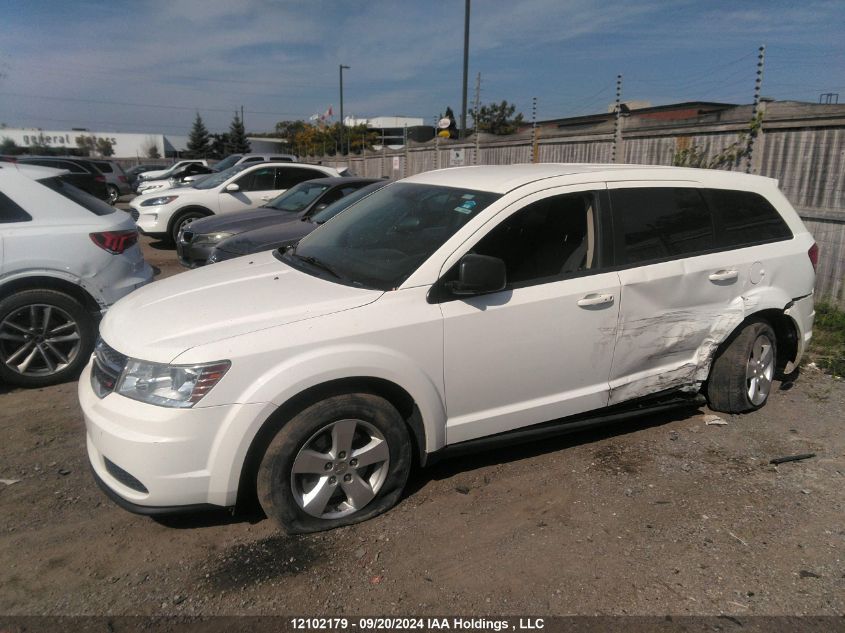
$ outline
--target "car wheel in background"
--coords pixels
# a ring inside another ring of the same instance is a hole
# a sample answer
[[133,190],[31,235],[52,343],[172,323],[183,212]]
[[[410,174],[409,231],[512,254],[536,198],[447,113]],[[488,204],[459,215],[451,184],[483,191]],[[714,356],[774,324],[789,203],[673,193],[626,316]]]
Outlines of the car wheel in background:
[[738,413],[758,409],[766,403],[771,390],[775,369],[777,355],[775,332],[765,321],[753,321],[748,323],[731,337],[718,354],[713,364],[707,387],[709,406],[714,410],[732,413]]
[[109,184],[107,186],[108,202],[111,204],[115,204],[118,200],[120,198],[120,194],[119,190],[116,186]]
[[90,357],[96,338],[96,325],[94,317],[75,299],[63,293],[52,290],[26,290],[14,294],[0,301],[0,379],[9,384],[25,387],[39,387],[55,384],[76,378]]
[[260,463],[257,479],[258,498],[266,514],[291,534],[325,530],[366,520],[391,508],[398,500],[409,475],[411,462],[411,444],[406,424],[394,407],[383,398],[370,394],[361,393],[334,396],[313,404],[284,424],[270,443]]
[[173,244],[176,244],[178,240],[179,234],[183,226],[191,222],[196,219],[207,217],[207,214],[200,211],[186,211],[176,216],[172,224],[170,234],[170,238]]

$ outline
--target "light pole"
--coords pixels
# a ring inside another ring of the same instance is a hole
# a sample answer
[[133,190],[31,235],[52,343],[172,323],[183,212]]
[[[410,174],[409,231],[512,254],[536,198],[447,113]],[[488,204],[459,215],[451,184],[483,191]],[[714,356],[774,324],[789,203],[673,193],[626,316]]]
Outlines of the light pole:
[[343,95],[343,70],[351,67],[341,64],[339,66],[340,92],[340,150],[343,154],[343,142],[344,120]]

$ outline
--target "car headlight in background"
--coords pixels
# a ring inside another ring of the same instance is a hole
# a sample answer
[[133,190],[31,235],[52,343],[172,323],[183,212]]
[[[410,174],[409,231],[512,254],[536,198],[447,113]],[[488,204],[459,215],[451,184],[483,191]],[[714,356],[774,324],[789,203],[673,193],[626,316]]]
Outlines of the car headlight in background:
[[121,376],[116,392],[129,398],[155,405],[174,408],[189,408],[198,402],[219,382],[231,366],[229,360],[192,366],[168,365],[129,359]]
[[233,235],[233,233],[221,232],[216,233],[202,234],[195,234],[191,244],[198,245],[213,245]]
[[168,204],[178,198],[178,196],[172,195],[170,196],[163,196],[151,198],[140,203],[140,206],[148,207],[151,206],[160,206]]

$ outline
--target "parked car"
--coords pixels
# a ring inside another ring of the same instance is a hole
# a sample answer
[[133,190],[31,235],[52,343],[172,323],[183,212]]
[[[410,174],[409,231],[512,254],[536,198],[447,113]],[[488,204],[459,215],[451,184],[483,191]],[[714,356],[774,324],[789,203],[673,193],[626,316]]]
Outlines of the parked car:
[[[237,246],[231,249],[222,246],[232,239],[246,233],[262,235],[262,229],[277,229],[289,240],[297,241],[319,225],[313,221],[314,214],[322,211],[332,204],[361,189],[373,184],[383,185],[388,181],[362,178],[328,177],[305,181],[293,187],[266,204],[254,210],[233,214],[198,219],[183,226],[176,243],[178,259],[183,266],[192,268],[234,257],[244,253],[236,253]],[[248,244],[251,240],[239,241],[238,245]],[[275,247],[270,245],[267,250]]]
[[153,180],[160,179],[167,176],[165,174],[182,168],[187,165],[194,164],[202,165],[208,167],[208,161],[205,159],[188,159],[184,160],[181,160],[166,168],[158,169],[154,169],[149,171],[143,172],[139,175],[139,180]]
[[237,164],[265,162],[298,162],[298,158],[294,155],[290,154],[274,153],[249,153],[245,154],[230,154],[214,166],[220,171],[222,171]]
[[97,325],[101,312],[117,300],[153,278],[153,270],[145,262],[137,243],[137,232],[131,219],[111,206],[67,183],[59,170],[27,165],[0,168],[0,284],[0,381],[9,384],[28,387],[44,386],[75,378],[89,359],[96,340]]
[[136,188],[136,193],[143,194],[172,188],[181,184],[192,182],[216,171],[214,168],[208,167],[196,163],[192,163],[176,169],[169,170],[159,179],[140,181]]
[[563,165],[526,164],[437,170],[415,175],[374,192],[302,239],[294,249],[261,253],[170,277],[127,297],[108,312],[100,328],[102,340],[79,385],[91,464],[103,488],[124,507],[143,513],[175,511],[184,506],[234,506],[238,498],[256,494],[266,514],[292,533],[327,529],[371,518],[397,503],[412,465],[455,451],[545,436],[634,413],[706,401],[713,410],[740,413],[765,405],[776,373],[794,369],[812,335],[817,246],[773,179],[715,170],[585,164]]
[[36,165],[67,171],[60,177],[72,185],[92,195],[101,200],[109,200],[106,178],[90,160],[73,157],[20,156],[17,162],[21,164]]
[[122,167],[117,162],[106,160],[90,160],[103,175],[106,181],[106,187],[109,203],[115,204],[121,196],[131,193],[129,185],[129,180]]
[[[165,166],[158,164],[139,164],[141,165],[136,165],[126,170],[126,174],[129,179],[129,184],[132,191],[134,191],[141,174],[147,172],[164,168]],[[167,166],[167,170],[171,167]]]
[[339,175],[337,171],[328,167],[288,163],[267,163],[253,164],[245,163],[214,174],[191,186],[172,190],[140,195],[131,201],[131,213],[142,233],[175,242],[183,224],[202,217],[251,209],[271,200],[289,188],[303,181],[319,177]]

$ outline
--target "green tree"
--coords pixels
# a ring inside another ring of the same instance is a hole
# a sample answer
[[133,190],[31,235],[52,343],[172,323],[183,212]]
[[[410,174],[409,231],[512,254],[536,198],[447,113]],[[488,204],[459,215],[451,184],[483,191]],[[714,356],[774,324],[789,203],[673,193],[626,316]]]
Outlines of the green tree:
[[2,142],[0,142],[0,154],[11,155],[18,155],[23,152],[23,148],[19,147],[14,140],[8,137],[3,137]]
[[516,106],[504,100],[499,103],[493,103],[481,107],[478,113],[478,118],[474,121],[474,125],[477,131],[482,131],[497,135],[506,135],[515,133],[520,125],[523,121],[523,116],[520,112],[514,116],[516,110]]
[[99,155],[103,157],[110,157],[114,155],[114,150],[112,142],[108,139],[104,138],[96,138],[96,150]]
[[673,157],[672,165],[676,166],[715,169],[728,169],[739,166],[741,161],[750,155],[753,141],[757,136],[762,125],[763,112],[760,112],[750,123],[748,129],[741,132],[736,141],[709,159],[707,153],[703,148],[695,145],[678,150]]
[[80,135],[75,138],[76,145],[80,152],[82,156],[90,156],[93,151],[95,151],[95,142],[93,137],[88,135]]
[[190,157],[197,158],[203,158],[207,156],[210,150],[210,135],[198,111],[189,135],[186,154]]
[[230,148],[231,146],[228,133],[215,133],[210,134],[209,153],[209,158],[222,159],[231,153]]
[[243,123],[236,111],[229,130],[229,141],[231,148],[231,152],[236,153],[249,153],[251,148],[248,140],[247,139]]

